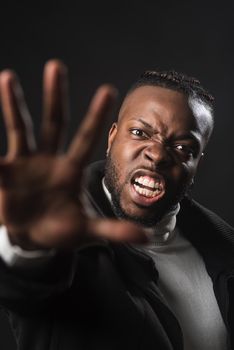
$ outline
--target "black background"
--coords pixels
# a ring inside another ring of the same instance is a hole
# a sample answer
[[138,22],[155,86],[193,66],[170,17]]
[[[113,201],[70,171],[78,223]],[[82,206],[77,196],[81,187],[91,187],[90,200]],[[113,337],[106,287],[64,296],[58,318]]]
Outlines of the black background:
[[[78,125],[92,95],[99,83],[110,82],[117,86],[120,92],[119,102],[130,85],[144,69],[174,69],[199,78],[205,87],[216,97],[215,130],[207,150],[207,154],[196,178],[194,197],[227,220],[230,224],[234,225],[232,198],[234,191],[233,177],[234,173],[234,159],[233,155],[234,145],[234,119],[233,112],[234,90],[233,82],[234,74],[234,7],[231,1],[179,1],[130,1],[114,2],[110,1],[78,2],[50,2],[46,4],[42,2],[38,5],[21,2],[1,5],[0,20],[0,69],[11,68],[16,70],[21,80],[37,132],[40,122],[42,73],[45,60],[56,57],[61,59],[68,65],[69,73],[71,98],[70,98],[72,117],[68,132],[69,140]],[[0,322],[0,349],[12,350],[16,348],[3,318]],[[104,158],[106,143],[106,133],[111,123],[117,116],[114,112],[111,119],[103,126],[104,131],[92,159]],[[5,152],[5,136],[2,120],[0,126],[0,138],[1,154]]]

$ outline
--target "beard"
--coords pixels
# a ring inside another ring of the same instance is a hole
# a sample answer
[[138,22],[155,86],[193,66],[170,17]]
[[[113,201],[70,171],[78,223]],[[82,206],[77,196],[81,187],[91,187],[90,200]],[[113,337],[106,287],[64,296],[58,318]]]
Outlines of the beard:
[[183,185],[178,192],[178,194],[175,194],[172,199],[167,198],[166,200],[154,204],[153,208],[145,208],[145,215],[141,215],[141,216],[128,213],[121,205],[121,196],[124,185],[130,182],[132,171],[121,185],[119,182],[120,175],[120,170],[111,157],[111,154],[109,154],[106,160],[105,173],[105,177],[104,181],[107,188],[111,195],[112,203],[112,208],[114,213],[116,217],[126,220],[131,221],[141,226],[148,227],[152,227],[156,225],[162,218],[166,213],[174,209],[178,203],[184,196],[189,186],[187,185]]

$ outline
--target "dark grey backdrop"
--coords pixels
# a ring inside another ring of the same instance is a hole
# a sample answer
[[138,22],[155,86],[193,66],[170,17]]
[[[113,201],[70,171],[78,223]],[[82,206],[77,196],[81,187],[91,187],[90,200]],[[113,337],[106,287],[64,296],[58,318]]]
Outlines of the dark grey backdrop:
[[[52,2],[35,6],[33,1],[30,6],[22,1],[17,4],[1,5],[0,34],[0,69],[9,68],[15,69],[20,77],[33,115],[36,131],[39,125],[41,104],[41,76],[44,62],[49,58],[58,57],[68,64],[70,74],[72,119],[69,130],[70,138],[79,123],[92,94],[99,84],[105,82],[113,82],[119,89],[121,98],[132,81],[145,69],[165,69],[172,68],[198,77],[216,98],[216,114],[215,131],[207,150],[206,158],[201,167],[194,190],[194,197],[215,211],[232,224],[234,224],[232,199],[234,192],[233,176],[234,172],[234,139],[233,135],[234,125],[233,111],[234,91],[233,81],[234,75],[234,47],[233,8],[232,1],[215,2],[211,1],[145,1],[100,2],[75,2],[78,4]],[[16,349],[5,322],[0,320],[0,349]],[[107,137],[103,135],[92,159],[104,158]],[[0,129],[1,153],[5,151],[5,137],[1,120]],[[111,121],[104,128],[105,133]],[[112,120],[116,119],[113,113]]]

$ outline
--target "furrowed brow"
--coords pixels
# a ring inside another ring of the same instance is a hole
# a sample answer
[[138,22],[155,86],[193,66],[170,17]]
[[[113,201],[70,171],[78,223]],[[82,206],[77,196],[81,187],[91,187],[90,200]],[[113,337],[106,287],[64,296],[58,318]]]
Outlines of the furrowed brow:
[[193,141],[198,144],[199,144],[199,140],[198,139],[195,135],[188,133],[180,135],[179,134],[176,138],[175,136],[175,141],[185,140],[189,140]]
[[[200,145],[199,138],[198,138],[192,133],[186,133],[184,134],[178,135],[178,136],[174,138],[174,141],[190,140],[194,142],[197,147],[199,148]],[[138,118],[137,121],[138,121],[144,125],[146,127],[151,130],[152,130],[153,133],[156,133],[157,131],[151,125],[141,118]]]
[[140,118],[136,119],[140,122],[146,127],[152,130],[153,131],[154,131],[156,130],[152,127],[153,126],[147,123],[147,122]]

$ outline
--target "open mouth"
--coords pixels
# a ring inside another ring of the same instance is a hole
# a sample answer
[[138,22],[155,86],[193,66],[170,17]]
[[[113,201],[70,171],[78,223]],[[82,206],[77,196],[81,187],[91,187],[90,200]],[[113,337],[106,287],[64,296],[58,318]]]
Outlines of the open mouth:
[[131,181],[134,198],[137,202],[141,201],[139,202],[150,204],[158,200],[164,195],[165,191],[165,182],[163,178],[159,175],[155,176],[150,174],[145,171],[138,171],[138,172],[134,174]]
[[146,197],[151,198],[156,196],[160,194],[162,191],[163,190],[161,182],[148,176],[141,176],[136,178],[135,177],[133,185],[137,193]]

